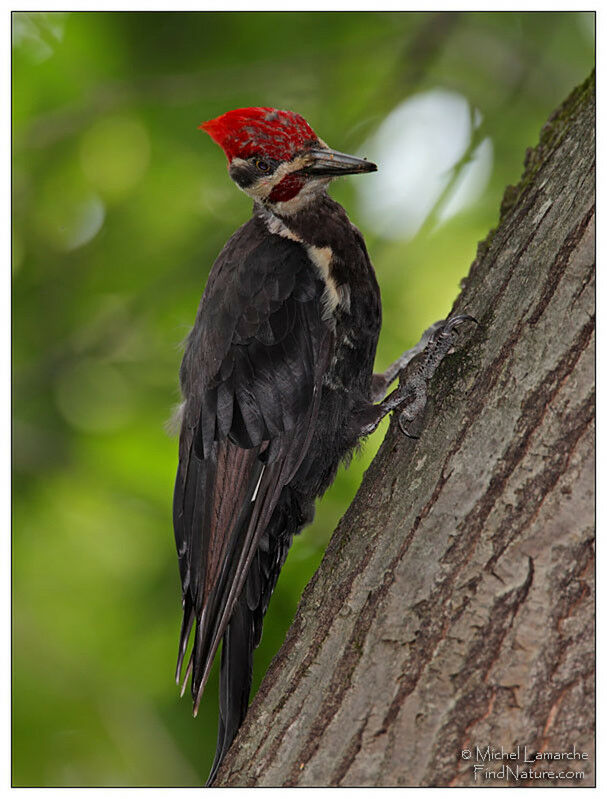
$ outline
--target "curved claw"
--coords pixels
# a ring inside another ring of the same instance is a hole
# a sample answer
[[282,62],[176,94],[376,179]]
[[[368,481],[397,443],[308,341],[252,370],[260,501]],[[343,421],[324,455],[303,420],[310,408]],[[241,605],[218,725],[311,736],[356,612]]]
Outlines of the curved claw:
[[[435,341],[440,339],[445,340],[451,338],[453,339],[459,337],[459,332],[458,328],[464,323],[469,321],[475,323],[478,327],[481,324],[472,316],[468,314],[462,314],[454,316],[447,320],[445,324],[437,330]],[[449,350],[450,353],[453,350]]]
[[398,418],[398,424],[401,431],[404,435],[413,440],[419,440],[419,436],[416,436],[408,432],[404,424],[403,417],[404,413],[401,413]]
[[455,333],[457,328],[463,323],[467,321],[474,322],[478,327],[480,324],[476,318],[468,314],[460,314],[448,319],[445,325],[442,329],[442,332],[450,332],[453,330]]

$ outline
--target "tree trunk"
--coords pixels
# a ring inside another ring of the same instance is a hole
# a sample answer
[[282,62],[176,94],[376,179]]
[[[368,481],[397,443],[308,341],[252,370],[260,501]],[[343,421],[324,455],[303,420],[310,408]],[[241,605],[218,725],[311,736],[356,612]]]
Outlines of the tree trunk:
[[[432,403],[419,441],[404,438],[394,421],[352,504],[335,531],[320,568],[307,587],[286,641],[271,665],[215,784],[229,786],[593,785],[594,773],[594,431],[594,79],[592,75],[546,123],[538,147],[528,153],[522,182],[506,192],[499,226],[480,247],[454,311],[473,314],[481,323],[442,364],[431,387]],[[536,777],[542,771],[569,773],[568,778]],[[555,761],[540,757],[563,752],[571,756]],[[498,770],[507,763],[512,771],[505,776]]]

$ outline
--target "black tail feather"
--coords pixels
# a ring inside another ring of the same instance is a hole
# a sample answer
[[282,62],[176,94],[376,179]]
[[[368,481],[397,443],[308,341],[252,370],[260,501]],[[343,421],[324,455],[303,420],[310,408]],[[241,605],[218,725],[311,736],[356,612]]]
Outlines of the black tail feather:
[[220,672],[220,692],[218,736],[215,757],[207,783],[207,787],[212,784],[219,768],[246,715],[252,679],[254,623],[254,613],[249,609],[246,599],[246,591],[243,591],[236,605],[223,638]]
[[217,747],[212,768],[206,785],[211,787],[225,756],[246,716],[252,680],[253,652],[260,642],[264,617],[279,574],[285,560],[294,534],[313,519],[314,507],[312,503],[304,503],[289,489],[284,489],[283,500],[274,510],[272,517],[260,541],[243,588],[223,637],[220,673],[220,699]]

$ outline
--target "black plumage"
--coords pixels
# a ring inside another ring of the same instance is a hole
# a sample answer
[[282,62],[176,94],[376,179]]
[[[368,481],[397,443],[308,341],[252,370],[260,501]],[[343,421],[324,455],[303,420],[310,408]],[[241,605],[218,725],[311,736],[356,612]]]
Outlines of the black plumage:
[[[181,388],[185,399],[174,505],[174,520],[184,599],[184,620],[181,637],[179,669],[194,620],[206,609],[205,618],[197,624],[192,661],[192,692],[195,700],[216,651],[224,622],[229,618],[222,660],[222,731],[228,745],[245,715],[250,687],[251,650],[260,640],[262,619],[293,536],[313,516],[312,503],[331,483],[340,461],[358,441],[350,423],[353,410],[369,401],[373,362],[380,325],[379,290],[359,233],[350,225],[340,207],[325,196],[323,212],[315,220],[297,219],[301,227],[312,222],[317,246],[330,246],[346,265],[351,309],[323,318],[322,298],[327,286],[301,243],[268,232],[261,209],[231,238],[213,267],[186,349],[181,370]],[[339,213],[348,225],[348,238],[340,228],[338,243],[331,225],[322,224],[327,213]]]

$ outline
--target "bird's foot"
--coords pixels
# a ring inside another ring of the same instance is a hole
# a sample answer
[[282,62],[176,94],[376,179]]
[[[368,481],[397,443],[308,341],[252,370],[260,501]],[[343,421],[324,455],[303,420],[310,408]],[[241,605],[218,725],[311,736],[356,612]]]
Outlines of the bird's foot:
[[399,386],[380,402],[363,407],[353,419],[353,432],[355,441],[374,432],[383,418],[389,413],[395,410],[399,410],[399,425],[404,434],[412,438],[418,437],[415,431],[420,429],[424,411],[427,404],[429,382],[446,355],[452,351],[462,324],[469,321],[479,324],[473,316],[463,314],[436,323],[426,330],[418,344],[406,352],[382,374],[374,375],[374,385],[371,392],[373,400],[382,395],[386,386],[400,373]]
[[418,438],[424,412],[427,404],[429,383],[445,356],[452,352],[458,336],[460,327],[467,322],[473,322],[478,325],[477,319],[469,315],[461,314],[436,324],[430,337],[420,355],[412,361],[410,369],[402,376],[398,387],[388,400],[394,395],[394,408],[399,410],[398,424],[402,432],[410,438]]

